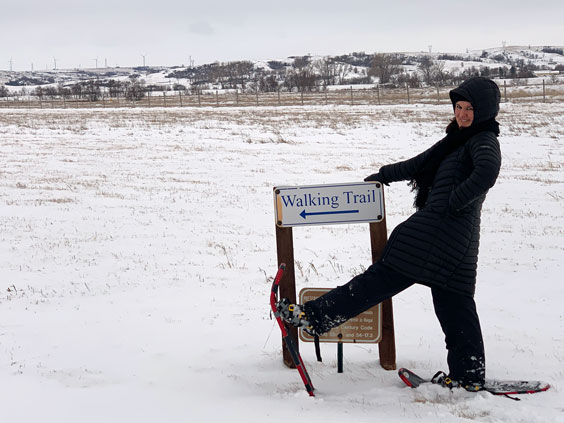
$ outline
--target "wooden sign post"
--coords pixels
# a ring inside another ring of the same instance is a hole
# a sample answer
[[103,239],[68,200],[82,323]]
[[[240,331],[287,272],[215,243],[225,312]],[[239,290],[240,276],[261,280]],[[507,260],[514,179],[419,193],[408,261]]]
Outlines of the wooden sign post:
[[[276,220],[276,236],[278,265],[286,262],[286,269],[280,285],[280,298],[288,298],[291,303],[296,303],[296,291],[292,226],[356,223],[369,223],[372,262],[378,261],[387,241],[387,232],[384,208],[384,194],[382,185],[378,182],[363,183],[341,184],[274,188],[274,197]],[[396,370],[396,358],[392,300],[388,299],[381,303],[381,318],[382,330],[379,346],[380,365],[387,370]],[[282,342],[283,356],[284,363],[289,367],[295,367],[284,342]],[[297,328],[291,327],[289,331],[297,348],[299,348]]]

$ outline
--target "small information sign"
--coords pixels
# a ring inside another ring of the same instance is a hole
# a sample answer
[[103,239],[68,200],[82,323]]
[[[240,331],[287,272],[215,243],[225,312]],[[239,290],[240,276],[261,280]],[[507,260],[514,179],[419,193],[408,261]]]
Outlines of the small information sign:
[[[382,309],[381,304],[375,306],[319,337],[320,342],[331,342],[336,343],[340,342],[347,343],[379,343],[382,337],[381,320]],[[303,288],[299,294],[299,303],[304,304],[305,302],[313,300],[326,293],[331,290],[326,288]],[[299,335],[300,339],[305,342],[313,342],[314,338],[301,329]]]
[[382,187],[380,182],[359,182],[357,183],[302,186],[287,186],[274,188],[274,196],[276,224],[281,227],[287,227],[313,225],[378,222],[383,220],[384,212],[384,205]]

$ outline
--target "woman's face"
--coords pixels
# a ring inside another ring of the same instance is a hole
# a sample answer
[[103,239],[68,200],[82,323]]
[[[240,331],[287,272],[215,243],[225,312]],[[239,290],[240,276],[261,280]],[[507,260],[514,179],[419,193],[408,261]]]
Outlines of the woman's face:
[[458,101],[455,106],[455,118],[459,128],[463,128],[471,126],[474,118],[474,111],[472,106],[470,102],[466,101]]

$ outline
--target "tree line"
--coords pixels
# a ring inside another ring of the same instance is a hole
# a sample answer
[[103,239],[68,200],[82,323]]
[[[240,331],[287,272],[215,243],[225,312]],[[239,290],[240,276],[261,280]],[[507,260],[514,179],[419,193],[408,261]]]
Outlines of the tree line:
[[[412,56],[401,54],[368,54],[361,52],[348,55],[315,59],[310,56],[298,56],[287,62],[270,61],[262,65],[247,61],[219,62],[193,67],[174,69],[166,75],[171,83],[162,85],[146,84],[139,69],[126,80],[93,78],[67,85],[61,83],[38,87],[26,93],[40,98],[59,97],[95,101],[104,96],[125,98],[129,100],[140,100],[150,92],[174,90],[189,93],[195,93],[204,89],[236,89],[245,92],[275,92],[279,91],[298,92],[322,91],[331,85],[378,84],[394,87],[454,86],[471,76],[484,76],[494,78],[533,78],[539,66],[521,59],[513,61],[501,53],[489,58],[485,50],[480,57],[471,58],[473,62],[479,62],[487,58],[499,62],[499,66],[464,66],[469,59],[454,55],[440,55],[434,60],[430,55]],[[18,81],[12,81],[12,85],[22,85],[37,84],[39,80],[21,76]],[[455,69],[446,68],[446,60],[460,60],[460,66]],[[0,97],[8,96],[9,92],[4,86],[0,86]],[[557,65],[556,70],[564,71],[564,65]],[[188,80],[187,86],[180,83],[180,80]]]

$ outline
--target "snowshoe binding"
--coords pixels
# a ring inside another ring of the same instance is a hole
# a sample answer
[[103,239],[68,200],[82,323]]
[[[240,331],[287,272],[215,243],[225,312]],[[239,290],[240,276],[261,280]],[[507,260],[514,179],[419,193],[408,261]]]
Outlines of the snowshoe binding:
[[279,313],[282,320],[286,323],[297,328],[301,328],[310,335],[315,336],[316,334],[315,330],[308,320],[305,312],[303,309],[303,305],[296,304],[292,304],[288,298],[283,298],[276,303],[276,307]]
[[475,392],[479,391],[483,389],[483,384],[475,382],[469,383],[464,383],[464,382],[451,379],[446,373],[442,371],[438,371],[431,379],[431,383],[446,387],[450,389],[457,388],[463,388],[470,392]]

